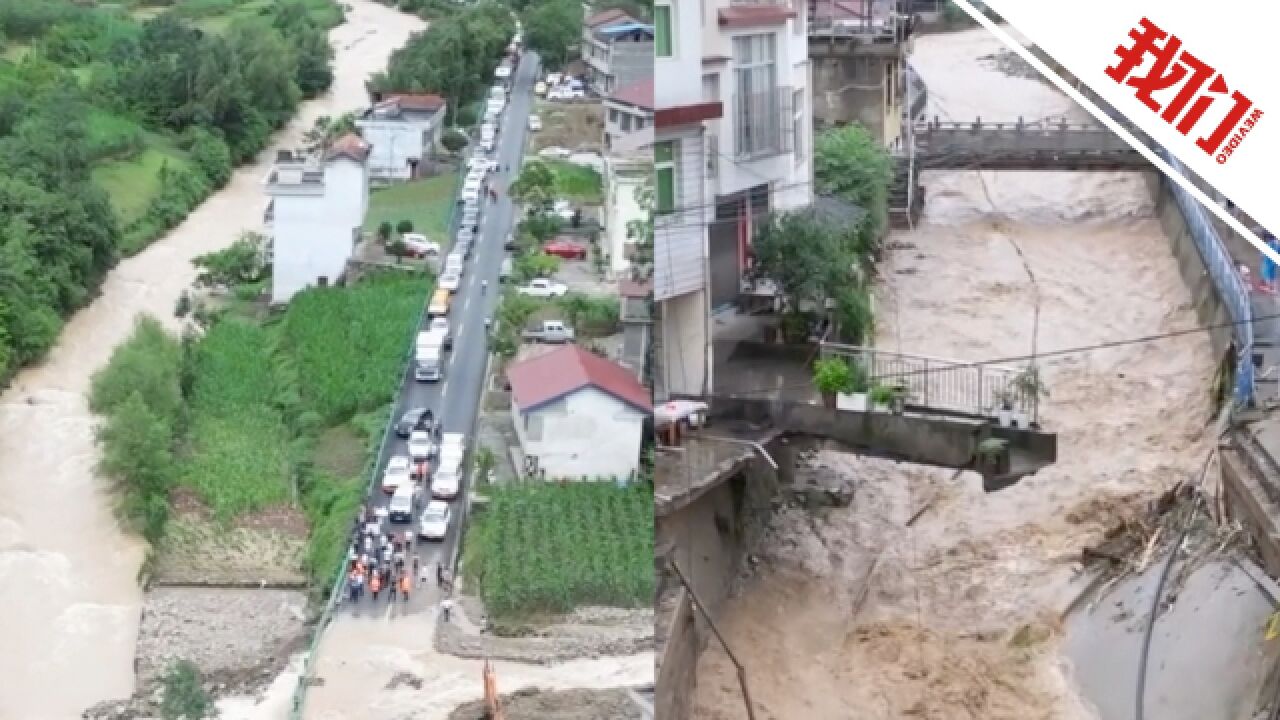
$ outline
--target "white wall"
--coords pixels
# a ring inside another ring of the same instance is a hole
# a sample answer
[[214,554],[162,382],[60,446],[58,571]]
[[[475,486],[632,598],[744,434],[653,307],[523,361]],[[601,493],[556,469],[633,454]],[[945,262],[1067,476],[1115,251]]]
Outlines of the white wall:
[[346,219],[338,213],[339,207],[322,195],[310,197],[280,196],[276,197],[274,231],[274,261],[272,279],[272,303],[286,303],[294,294],[317,283],[317,278],[326,277],[330,285],[334,284],[344,273],[353,249],[351,226],[346,224]]
[[431,123],[421,123],[397,121],[359,120],[356,124],[361,129],[363,137],[373,146],[368,161],[371,175],[375,178],[405,180],[410,178],[409,159],[421,160],[424,152],[423,133],[430,129]]
[[572,479],[629,478],[638,468],[643,426],[646,415],[598,390],[588,387],[580,390],[527,416],[520,413],[513,400],[512,415],[524,455],[538,458],[538,467],[545,470],[547,477]]
[[655,79],[655,100],[657,109],[696,104],[701,102],[701,81],[700,72],[703,54],[701,37],[700,0],[657,0],[656,5],[669,5],[672,9],[672,23],[673,55],[668,58],[655,57],[654,65]]
[[644,185],[647,178],[635,166],[626,166],[619,173],[616,163],[610,163],[609,173],[606,184],[607,192],[605,214],[607,245],[610,261],[610,269],[615,276],[625,273],[630,264],[626,256],[627,235],[628,225],[631,221],[643,219],[644,212],[636,198],[636,191]]
[[662,385],[668,395],[684,395],[701,396],[711,388],[711,350],[707,335],[709,307],[706,292],[701,291],[666,300],[661,305],[661,360]]

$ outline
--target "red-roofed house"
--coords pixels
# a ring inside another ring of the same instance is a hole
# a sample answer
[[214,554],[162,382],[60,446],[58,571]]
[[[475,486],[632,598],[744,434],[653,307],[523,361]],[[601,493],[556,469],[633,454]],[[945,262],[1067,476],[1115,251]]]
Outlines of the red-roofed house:
[[638,467],[645,420],[652,412],[651,392],[626,368],[574,345],[566,346],[514,364],[506,372],[512,395],[512,416],[526,465],[549,478],[632,479]]
[[373,105],[360,114],[355,123],[374,147],[369,162],[371,179],[382,183],[413,179],[423,159],[428,156],[440,141],[447,109],[445,99],[438,95],[417,93],[391,93],[375,96]]

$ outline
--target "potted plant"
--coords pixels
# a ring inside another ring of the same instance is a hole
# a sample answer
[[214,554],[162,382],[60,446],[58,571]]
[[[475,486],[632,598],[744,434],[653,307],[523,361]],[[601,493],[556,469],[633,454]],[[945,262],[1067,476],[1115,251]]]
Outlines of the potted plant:
[[838,357],[820,358],[815,364],[813,379],[815,385],[823,397],[823,402],[826,407],[833,409],[838,408],[838,395],[857,391],[857,375],[861,370],[860,366],[857,372],[844,358]]
[[1002,438],[988,437],[980,442],[975,450],[975,464],[978,471],[985,476],[999,476],[1007,474],[1009,470],[1008,440]]
[[[1048,397],[1048,392],[1039,373],[1038,366],[1032,365],[1024,369],[1014,377],[1012,385],[1018,395],[1024,399],[1030,401],[1033,405],[1038,404],[1039,399]],[[1013,424],[1022,429],[1029,429],[1032,419],[1024,412],[1013,411],[1012,416]]]
[[1011,427],[1013,424],[1013,419],[1016,393],[1011,387],[1007,386],[999,391],[997,395],[998,402],[997,415],[998,422],[1001,427]]
[[905,403],[908,391],[907,385],[899,379],[892,382],[878,384],[871,389],[869,396],[872,406],[876,409],[901,414],[905,408]]

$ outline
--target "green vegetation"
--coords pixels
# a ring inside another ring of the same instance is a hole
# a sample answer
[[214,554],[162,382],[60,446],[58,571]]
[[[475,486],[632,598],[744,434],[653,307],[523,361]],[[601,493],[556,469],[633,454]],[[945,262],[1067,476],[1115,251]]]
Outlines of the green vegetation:
[[580,42],[583,16],[582,4],[574,0],[540,0],[528,4],[521,13],[521,21],[524,31],[524,39],[527,46],[539,54],[545,67],[561,69],[570,58],[570,50]]
[[[9,47],[0,66],[0,228],[0,384],[22,365],[40,357],[54,341],[65,316],[86,302],[118,256],[134,253],[184,218],[197,203],[228,180],[232,165],[250,158],[265,145],[271,131],[291,117],[299,99],[320,93],[332,82],[327,27],[341,18],[333,0],[180,0],[166,12],[134,14],[71,0],[0,0],[0,37]],[[218,34],[204,33],[190,24],[192,18],[226,21]]]
[[572,482],[561,484],[527,484],[493,488],[489,508],[475,516],[466,539],[464,568],[477,585],[489,612],[499,618],[516,618],[536,613],[563,613],[582,605],[637,606],[651,604],[654,587],[653,558],[653,500],[651,488],[643,484],[620,487],[608,482]]
[[348,290],[308,292],[295,297],[282,323],[282,344],[295,361],[302,404],[320,416],[327,425],[388,402],[398,382],[414,327],[413,321],[420,314],[431,286],[422,276],[399,273],[361,284]]
[[[311,525],[306,568],[317,585],[326,587],[344,550],[349,524],[364,494],[373,451],[388,418],[408,346],[432,284],[424,275],[399,272],[368,277],[352,287],[312,289],[297,295],[279,320],[263,325],[225,312],[212,316],[207,333],[179,341],[165,333],[154,319],[141,320],[133,338],[117,349],[107,367],[94,378],[90,406],[107,418],[99,437],[104,449],[103,470],[122,486],[121,512],[154,544],[163,540],[170,490],[176,483],[192,488],[222,523],[276,505],[299,502]],[[337,437],[342,450],[328,446]]]
[[861,364],[848,362],[843,358],[837,357],[819,359],[815,364],[814,373],[814,384],[822,394],[853,393],[866,392],[868,381],[866,373]]
[[531,213],[548,206],[555,200],[557,187],[557,175],[549,161],[542,159],[531,159],[523,164],[519,177],[511,184],[509,191],[513,198],[531,206]]
[[602,175],[591,168],[564,161],[552,160],[546,162],[554,176],[554,191],[557,198],[566,199],[579,203],[599,205],[603,203],[604,182]]
[[513,19],[508,9],[494,0],[481,0],[474,4],[467,4],[431,23],[426,31],[412,37],[406,46],[397,50],[391,55],[387,72],[374,75],[368,83],[371,90],[387,92],[436,92],[448,99],[450,122],[458,122],[458,110],[479,101],[490,84],[494,67],[504,52],[515,30]]
[[417,231],[432,240],[447,244],[450,221],[459,180],[457,173],[449,171],[437,176],[422,180],[385,187],[372,192],[365,224],[366,231],[375,232],[385,222],[393,227],[402,220],[408,220]]
[[194,720],[205,717],[214,710],[214,704],[204,691],[200,671],[194,664],[186,660],[179,660],[170,665],[163,678],[163,693],[160,711],[164,720]]
[[92,378],[90,408],[107,419],[98,432],[98,440],[103,446],[102,471],[115,482],[117,489],[117,509],[123,520],[153,544],[161,538],[168,518],[168,497],[176,470],[173,450],[175,439],[183,426],[185,412],[182,389],[183,351],[177,340],[168,335],[154,318],[141,318],[130,338],[116,350],[107,366]]

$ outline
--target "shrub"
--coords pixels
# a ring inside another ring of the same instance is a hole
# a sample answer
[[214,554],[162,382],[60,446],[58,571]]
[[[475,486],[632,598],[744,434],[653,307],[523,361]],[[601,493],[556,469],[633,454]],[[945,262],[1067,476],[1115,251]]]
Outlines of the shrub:
[[163,678],[163,699],[161,705],[161,716],[167,720],[197,720],[205,717],[214,709],[214,705],[203,689],[200,671],[194,664],[186,660],[178,660],[169,667]]
[[392,224],[388,221],[384,221],[379,224],[377,231],[377,236],[382,243],[387,243],[391,237],[393,230]]
[[396,232],[401,235],[408,233],[412,233],[414,229],[414,226],[412,222],[408,220],[400,220],[396,225]]
[[844,358],[838,357],[820,358],[815,364],[813,380],[819,391],[826,394],[865,392],[867,383],[867,377],[860,364],[847,362]]
[[166,332],[155,318],[144,316],[136,321],[134,331],[128,340],[114,351],[107,365],[91,378],[90,407],[97,414],[110,414],[137,393],[148,409],[159,418],[172,425],[176,423],[183,410],[183,400],[180,383],[182,363],[182,350],[178,340]]
[[153,545],[162,537],[168,517],[168,493],[174,474],[174,460],[171,448],[174,441],[173,427],[149,408],[141,393],[135,391],[115,407],[97,433],[97,439],[103,448],[100,469],[115,481],[120,491],[116,506],[126,523],[140,532]]
[[468,145],[468,139],[465,133],[455,128],[451,128],[442,135],[441,140],[441,144],[449,153],[458,153]]

